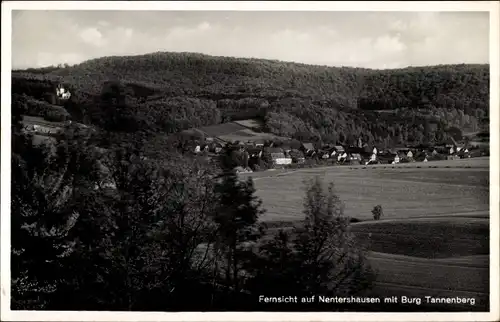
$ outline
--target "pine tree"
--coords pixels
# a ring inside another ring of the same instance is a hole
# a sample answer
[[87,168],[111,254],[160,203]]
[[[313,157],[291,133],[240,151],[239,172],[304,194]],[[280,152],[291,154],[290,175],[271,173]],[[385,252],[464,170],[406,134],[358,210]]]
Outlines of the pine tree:
[[240,290],[240,280],[242,277],[242,267],[248,249],[247,243],[256,240],[261,232],[257,224],[258,217],[265,211],[261,209],[261,200],[256,197],[252,178],[250,177],[245,181],[240,180],[234,169],[235,163],[232,157],[232,150],[230,147],[221,158],[220,163],[222,172],[218,177],[218,182],[215,189],[218,198],[217,202],[218,206],[214,219],[218,227],[218,233],[220,237],[218,241],[218,249],[224,256],[225,283],[235,292]]

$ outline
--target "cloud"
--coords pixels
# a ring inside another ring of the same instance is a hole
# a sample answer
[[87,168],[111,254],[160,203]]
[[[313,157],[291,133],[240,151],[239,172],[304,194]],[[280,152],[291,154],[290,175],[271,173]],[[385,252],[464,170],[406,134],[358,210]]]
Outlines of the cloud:
[[385,35],[375,39],[373,42],[373,51],[381,55],[389,55],[398,54],[406,50],[406,44],[402,43],[399,36],[393,36]]
[[199,24],[197,28],[198,30],[203,31],[209,30],[211,27],[210,23],[206,22],[203,22]]
[[84,42],[93,46],[100,47],[104,46],[107,43],[100,31],[97,28],[93,27],[89,27],[91,28],[86,28],[81,31],[79,35],[80,37]]
[[300,14],[285,12],[140,12],[93,12],[25,11],[13,17],[13,66],[36,66],[63,63],[62,59],[74,62],[77,58],[82,60],[109,55],[132,55],[158,51],[190,51],[216,55],[263,58],[296,61],[304,63],[338,66],[342,65],[373,68],[390,68],[420,65],[451,63],[487,63],[489,53],[488,14],[479,12],[450,12],[446,13],[428,12],[305,12]]

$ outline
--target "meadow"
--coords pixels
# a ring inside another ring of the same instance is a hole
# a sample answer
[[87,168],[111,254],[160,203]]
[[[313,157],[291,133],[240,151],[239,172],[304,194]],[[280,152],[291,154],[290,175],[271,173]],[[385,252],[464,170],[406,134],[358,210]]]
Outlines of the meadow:
[[442,215],[454,216],[466,213],[489,211],[489,158],[479,158],[453,161],[438,161],[423,163],[400,164],[395,166],[388,165],[362,166],[338,166],[288,171],[268,171],[243,175],[254,177],[257,195],[262,198],[266,214],[262,217],[264,221],[289,221],[300,220],[303,216],[304,180],[318,176],[322,177],[326,182],[334,182],[336,192],[345,204],[345,215],[362,220],[372,219],[371,209],[378,204],[382,205],[385,219],[412,218]]
[[[351,225],[351,230],[362,246],[368,250],[368,258],[377,275],[375,286],[367,293],[374,296],[387,297],[392,295],[424,298],[425,296],[442,297],[474,297],[476,304],[426,304],[405,306],[397,305],[384,305],[385,310],[412,310],[483,311],[488,309],[489,277],[489,158],[464,160],[392,165],[329,167],[288,171],[273,171],[251,174],[254,178],[258,196],[262,198],[264,207],[267,211],[262,219],[270,224],[282,223],[285,227],[303,219],[302,206],[304,196],[303,181],[318,175],[328,182],[334,182],[336,192],[345,204],[345,214],[362,221]],[[373,221],[371,210],[378,204],[382,205],[384,213],[380,221]],[[370,311],[375,308],[365,308]]]
[[276,139],[283,140],[288,140],[288,138],[275,135],[270,133],[262,132],[257,132],[253,129],[258,129],[262,126],[255,120],[251,119],[237,121],[208,126],[197,129],[209,137],[214,137],[227,142],[232,142],[239,141],[243,142],[261,140],[272,140]]

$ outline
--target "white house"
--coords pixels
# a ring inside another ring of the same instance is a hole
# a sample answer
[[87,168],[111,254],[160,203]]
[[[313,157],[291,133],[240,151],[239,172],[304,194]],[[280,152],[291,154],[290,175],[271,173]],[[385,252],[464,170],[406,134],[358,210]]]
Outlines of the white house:
[[280,165],[288,165],[292,164],[292,159],[290,158],[286,158],[287,157],[283,158],[276,158],[275,160],[275,164]]
[[365,162],[366,165],[370,164],[372,162],[376,162],[376,155],[377,154],[373,153],[370,158],[369,161]]
[[347,158],[347,153],[344,152],[343,154],[339,154],[338,159],[339,162],[343,160],[345,161]]
[[59,85],[56,89],[56,95],[61,99],[69,99],[71,97],[71,93],[67,90],[61,85]]
[[284,153],[280,152],[274,152],[276,153],[271,153],[271,157],[275,165],[287,165],[292,164],[292,158],[289,158],[284,155]]

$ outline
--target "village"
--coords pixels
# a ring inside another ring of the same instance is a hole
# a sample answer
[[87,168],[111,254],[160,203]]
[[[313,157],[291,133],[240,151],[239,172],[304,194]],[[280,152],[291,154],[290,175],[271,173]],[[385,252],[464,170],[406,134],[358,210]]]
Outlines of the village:
[[233,157],[238,164],[237,172],[254,172],[269,169],[303,167],[318,165],[358,165],[393,164],[415,162],[425,162],[441,160],[454,160],[475,157],[484,156],[486,152],[477,146],[464,141],[458,142],[452,138],[435,145],[420,145],[391,148],[384,148],[380,146],[364,143],[360,137],[356,146],[333,145],[329,144],[321,145],[283,138],[247,140],[246,142],[237,140],[225,142],[218,137],[207,136],[202,143],[196,142],[190,145],[191,152],[197,155],[203,155],[212,158],[230,148],[234,150]]
[[[201,129],[197,130],[204,133],[203,140],[192,139],[184,148],[184,152],[205,157],[212,160],[230,148],[233,150],[233,158],[237,164],[236,172],[253,172],[271,169],[308,167],[316,166],[367,165],[380,164],[393,164],[415,162],[425,162],[441,160],[452,160],[484,156],[485,150],[476,145],[463,141],[458,142],[451,138],[439,144],[431,145],[421,145],[390,148],[364,143],[360,137],[356,145],[338,145],[326,144],[322,145],[269,135],[259,136],[253,140],[231,140],[223,136],[210,136]],[[48,121],[41,117],[23,116],[23,130],[33,134],[33,143],[40,144],[50,141],[70,125],[82,129],[89,130],[88,126],[68,120],[61,122],[54,122]],[[214,128],[229,125],[222,124],[209,127]]]

